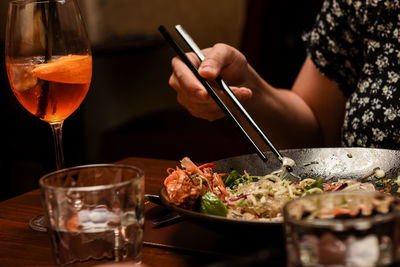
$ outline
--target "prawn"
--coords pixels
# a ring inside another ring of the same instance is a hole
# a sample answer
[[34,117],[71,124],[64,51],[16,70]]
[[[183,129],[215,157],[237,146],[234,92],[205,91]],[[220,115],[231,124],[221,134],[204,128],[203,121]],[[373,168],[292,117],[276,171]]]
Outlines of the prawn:
[[218,174],[214,172],[215,164],[211,163],[208,163],[198,166],[191,161],[188,157],[184,157],[180,162],[180,168],[178,165],[176,169],[170,168],[167,169],[168,176],[164,181],[164,185],[167,191],[170,202],[178,206],[189,208],[193,208],[198,198],[210,191],[217,195],[221,200],[228,196],[228,193],[223,182],[222,178],[225,174]]

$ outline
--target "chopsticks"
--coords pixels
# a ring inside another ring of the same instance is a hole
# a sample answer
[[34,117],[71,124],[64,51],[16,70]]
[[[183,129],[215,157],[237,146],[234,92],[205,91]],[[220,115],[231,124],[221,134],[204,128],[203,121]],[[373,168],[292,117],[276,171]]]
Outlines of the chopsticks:
[[[158,29],[166,40],[171,46],[182,60],[188,67],[202,84],[214,100],[219,106],[228,118],[230,118],[239,129],[252,146],[262,160],[267,162],[267,158],[260,148],[256,144],[240,123],[208,82],[198,73],[197,69],[188,58],[182,49],[162,24]],[[279,161],[283,162],[283,156],[274,146],[263,132],[241,104],[230,88],[221,77],[217,77],[216,81],[242,115],[266,144],[278,159]],[[191,49],[198,57],[200,61],[204,60],[204,56],[201,51],[201,50],[181,25],[176,25],[175,28],[180,35]],[[291,172],[292,170],[289,166],[288,171]]]

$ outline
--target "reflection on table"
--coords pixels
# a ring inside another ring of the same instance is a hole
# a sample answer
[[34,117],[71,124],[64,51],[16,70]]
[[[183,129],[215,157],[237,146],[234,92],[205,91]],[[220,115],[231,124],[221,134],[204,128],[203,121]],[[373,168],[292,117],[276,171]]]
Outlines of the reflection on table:
[[[261,233],[257,236],[240,237],[240,233],[225,234],[217,233],[201,227],[191,222],[184,220],[178,223],[158,228],[153,228],[151,222],[155,218],[167,212],[165,208],[146,202],[146,216],[143,255],[142,260],[143,266],[196,266],[215,265],[222,266],[253,266],[258,263],[266,262],[272,266],[285,266],[283,243],[283,236],[279,233]],[[0,266],[54,266],[48,235],[31,230],[28,225],[29,218],[43,211],[41,205],[40,190],[33,191],[0,203],[0,255]],[[144,158],[127,158],[118,162],[139,167],[145,171],[145,179],[146,193],[153,194],[158,194],[166,174],[166,169],[178,165],[177,161]],[[108,266],[112,262],[102,261],[98,264]],[[82,263],[77,266],[92,266],[93,263]]]

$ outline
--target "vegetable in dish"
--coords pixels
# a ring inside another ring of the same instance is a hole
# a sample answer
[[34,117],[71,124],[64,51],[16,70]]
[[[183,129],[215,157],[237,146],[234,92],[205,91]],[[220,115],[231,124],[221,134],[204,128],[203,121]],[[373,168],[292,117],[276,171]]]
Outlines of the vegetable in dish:
[[307,195],[332,191],[352,191],[356,190],[371,191],[377,191],[372,183],[365,183],[354,180],[344,179],[333,182],[323,182],[321,178],[316,179],[306,178],[298,182],[289,180],[288,175],[287,166],[294,166],[294,161],[288,158],[284,158],[282,162],[284,163],[280,169],[263,176],[256,176],[248,174],[245,170],[242,175],[234,169],[230,174],[224,173],[217,173],[213,170],[217,167],[212,163],[208,163],[197,167],[187,156],[181,160],[181,166],[176,167],[176,169],[170,168],[167,171],[169,175],[164,182],[170,203],[183,208],[202,212],[208,214],[226,217],[236,219],[251,220],[282,221],[282,208],[287,201]]
[[213,193],[211,192],[207,192],[207,193],[200,197],[200,212],[207,214],[226,217],[228,213],[228,209],[226,205]]

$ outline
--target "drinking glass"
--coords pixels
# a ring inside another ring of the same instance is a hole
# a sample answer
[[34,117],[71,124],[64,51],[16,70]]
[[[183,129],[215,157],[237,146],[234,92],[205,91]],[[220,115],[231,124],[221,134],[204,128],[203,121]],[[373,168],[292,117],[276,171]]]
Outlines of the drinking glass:
[[48,228],[54,260],[57,266],[62,266],[92,260],[112,260],[116,262],[128,262],[133,265],[140,264],[141,260],[144,220],[144,172],[136,167],[117,164],[95,164],[68,168],[50,173],[42,177],[39,182],[41,187],[42,198],[49,224]]
[[341,192],[335,193],[314,194],[288,202],[284,207],[284,221],[287,257],[287,266],[360,266],[364,267],[371,266],[399,266],[400,261],[400,203],[399,198],[385,194],[369,192]]
[[[5,50],[7,72],[12,91],[23,107],[38,118],[50,124],[53,135],[55,150],[56,166],[58,170],[64,168],[64,159],[62,141],[62,129],[64,120],[72,114],[79,106],[87,94],[91,80],[92,72],[92,60],[90,44],[85,26],[78,6],[75,0],[11,0],[9,5],[6,29]],[[45,222],[41,216],[30,223],[31,227],[36,230],[46,231]]]

